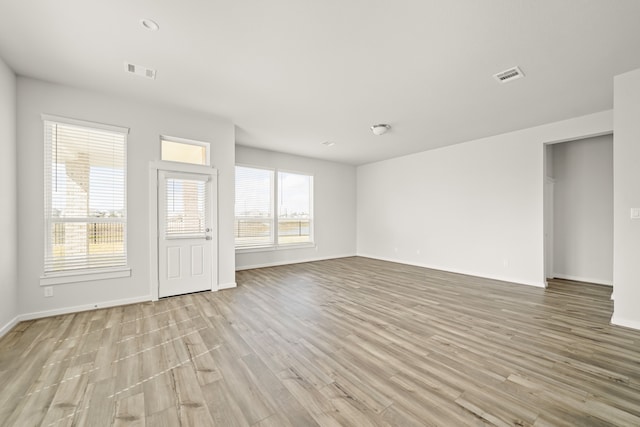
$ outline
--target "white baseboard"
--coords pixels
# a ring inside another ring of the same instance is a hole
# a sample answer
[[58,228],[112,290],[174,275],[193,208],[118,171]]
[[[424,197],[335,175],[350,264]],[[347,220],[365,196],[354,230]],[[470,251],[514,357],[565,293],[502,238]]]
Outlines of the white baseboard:
[[640,330],[640,321],[636,320],[630,320],[621,318],[618,316],[616,316],[615,311],[611,319],[611,324],[630,328],[638,330]]
[[610,280],[594,278],[577,276],[564,274],[560,273],[553,273],[553,277],[555,278],[574,281],[589,283],[598,284],[602,285],[613,286],[613,282]]
[[147,295],[145,296],[137,297],[125,299],[102,302],[71,307],[67,307],[58,309],[36,312],[28,313],[18,316],[20,321],[37,319],[47,317],[98,309],[144,302],[151,301],[151,295]]
[[221,290],[235,288],[237,287],[237,283],[235,282],[229,282],[231,283],[222,284],[218,285],[218,290]]
[[500,281],[530,286],[545,288],[546,284],[544,280],[538,281],[531,281],[507,276],[493,275],[489,275],[472,271],[440,266],[421,263],[409,262],[405,260],[383,257],[367,254],[358,254],[357,256],[375,259],[409,265],[458,274],[466,275]]
[[0,338],[4,336],[7,333],[15,326],[20,322],[20,316],[17,316],[11,320],[6,324],[0,328]]
[[271,267],[285,265],[295,264],[333,259],[351,257],[358,256],[355,254],[345,254],[343,255],[334,255],[326,257],[317,257],[301,259],[291,260],[277,261],[273,262],[250,265],[240,266],[236,266],[236,271],[246,270],[253,269]]

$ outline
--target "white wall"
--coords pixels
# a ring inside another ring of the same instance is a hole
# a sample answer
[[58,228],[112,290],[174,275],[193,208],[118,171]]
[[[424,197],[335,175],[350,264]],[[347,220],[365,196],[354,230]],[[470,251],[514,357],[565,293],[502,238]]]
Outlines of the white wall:
[[17,289],[18,284],[17,273],[17,210],[16,206],[17,196],[16,145],[16,76],[0,57],[0,147],[2,154],[0,158],[0,218],[0,269],[0,337],[17,322],[18,311]]
[[630,219],[630,208],[640,208],[640,69],[617,76],[614,80],[614,108],[615,114],[614,145],[614,308],[612,323],[640,329],[640,219]]
[[[18,145],[18,236],[19,312],[26,318],[53,314],[73,310],[149,299],[151,294],[149,281],[148,182],[149,161],[159,159],[159,134],[211,142],[212,164],[219,169],[219,282],[223,286],[235,283],[235,267],[233,239],[234,171],[234,126],[230,122],[208,115],[124,99],[20,77],[18,81],[17,125]],[[43,218],[43,136],[42,113],[116,125],[130,128],[128,140],[128,254],[132,274],[130,278],[84,282],[54,286],[54,297],[45,299],[38,280],[43,270],[44,239]]]
[[611,110],[585,116],[362,166],[358,168],[357,249],[359,255],[544,287],[543,238],[543,223],[544,143],[563,141],[611,132],[613,127]]
[[555,180],[554,190],[554,277],[611,285],[613,280],[613,135],[605,135],[597,137],[551,145],[553,176]]
[[356,229],[356,170],[354,166],[240,146],[236,146],[236,162],[240,164],[266,167],[308,173],[314,175],[314,230],[315,248],[282,249],[256,252],[245,252],[236,254],[236,266],[237,270],[257,267],[293,263],[355,255]]

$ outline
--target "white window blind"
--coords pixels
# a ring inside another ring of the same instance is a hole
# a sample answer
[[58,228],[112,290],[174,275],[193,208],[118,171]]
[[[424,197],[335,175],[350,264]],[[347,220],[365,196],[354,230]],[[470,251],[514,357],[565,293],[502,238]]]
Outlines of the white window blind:
[[279,171],[278,174],[278,180],[277,184],[278,188],[278,244],[305,243],[312,242],[312,225],[311,221],[312,207],[312,199],[313,177],[309,175]]
[[236,183],[235,206],[235,237],[236,247],[241,248],[274,245],[274,209],[273,198],[274,172],[271,170],[239,166],[236,166],[235,173]]
[[45,158],[44,172],[45,180],[45,249],[44,274],[121,267],[127,266],[126,233],[127,218],[126,207],[126,155],[127,129],[66,119],[44,117]]
[[166,183],[166,195],[165,218],[166,222],[165,233],[165,238],[169,239],[174,238],[182,238],[205,237],[206,229],[206,211],[207,201],[206,180],[194,178],[194,179],[178,177],[168,177]]

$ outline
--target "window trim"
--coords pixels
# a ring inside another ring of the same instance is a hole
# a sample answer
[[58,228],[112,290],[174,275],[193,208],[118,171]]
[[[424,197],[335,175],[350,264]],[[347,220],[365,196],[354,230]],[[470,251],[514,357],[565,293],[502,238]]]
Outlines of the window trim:
[[82,120],[47,114],[41,114],[41,121],[49,121],[88,128],[92,128],[104,130],[117,133],[121,133],[127,135],[129,134],[130,128],[112,125],[96,122]]
[[[43,272],[40,278],[40,286],[46,286],[125,277],[131,277],[131,269],[129,264],[127,226],[128,219],[128,213],[121,222],[125,224],[124,241],[126,257],[126,265],[114,267],[93,268],[66,270],[51,272],[44,272],[44,258],[43,261]],[[45,151],[49,144],[46,139],[45,122],[51,122],[123,134],[125,138],[125,162],[127,158],[127,154],[129,128],[96,122],[76,119],[42,113],[41,118]],[[49,223],[63,222],[45,215],[43,223],[44,229],[44,255],[49,254],[51,242],[47,227]],[[125,166],[123,196],[125,202],[125,213],[127,209],[127,180],[128,172]],[[45,194],[49,189],[44,181],[44,192],[45,202],[52,194]],[[47,153],[45,152],[43,157],[45,172],[50,165],[46,165]]]
[[317,247],[315,242],[304,242],[302,243],[287,243],[276,245],[255,246],[235,248],[235,252],[238,254],[260,252],[279,251],[295,249],[313,248]]
[[[272,171],[273,175],[272,191],[273,227],[274,238],[272,244],[239,247],[235,245],[235,236],[234,241],[235,252],[239,254],[244,253],[258,252],[277,251],[295,249],[316,248],[315,235],[315,202],[315,174],[291,169],[263,166],[247,163],[236,163],[234,166],[234,171],[237,166],[241,167]],[[311,178],[310,198],[309,202],[310,212],[309,220],[310,224],[309,236],[310,242],[280,243],[278,229],[279,221],[278,200],[279,202],[278,193],[279,179],[278,175],[280,172],[307,176]],[[236,217],[234,212],[234,221]]]
[[89,269],[74,271],[55,272],[40,276],[40,286],[46,286],[91,281],[118,278],[127,277],[131,277],[131,268],[127,266],[127,267],[108,268],[98,269]]

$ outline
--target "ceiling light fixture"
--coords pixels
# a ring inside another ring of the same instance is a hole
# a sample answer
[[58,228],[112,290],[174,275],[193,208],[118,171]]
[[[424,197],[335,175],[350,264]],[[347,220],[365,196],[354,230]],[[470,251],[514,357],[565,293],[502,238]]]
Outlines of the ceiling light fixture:
[[385,134],[389,129],[390,131],[391,126],[387,124],[377,124],[370,127],[374,135],[378,135],[379,136]]
[[328,147],[331,147],[335,145],[335,142],[330,141],[326,141],[322,143],[324,145]]
[[139,23],[143,26],[142,27],[150,31],[158,31],[159,29],[159,25],[154,21],[150,19],[141,19]]

